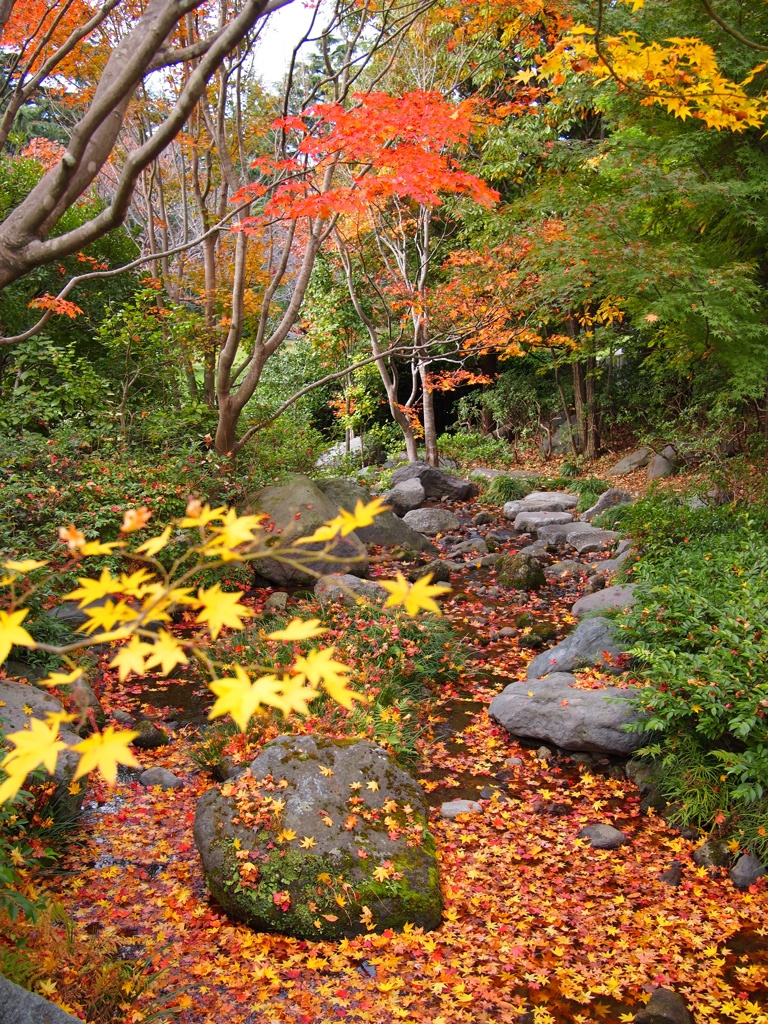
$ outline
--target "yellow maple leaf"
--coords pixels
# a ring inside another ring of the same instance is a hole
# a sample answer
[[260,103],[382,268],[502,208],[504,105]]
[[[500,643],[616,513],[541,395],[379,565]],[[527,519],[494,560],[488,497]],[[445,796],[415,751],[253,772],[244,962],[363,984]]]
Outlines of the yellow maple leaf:
[[203,606],[197,617],[199,623],[207,622],[211,636],[215,640],[225,625],[240,631],[243,627],[243,619],[253,616],[253,611],[249,608],[240,605],[241,594],[222,591],[219,582],[207,589],[198,589],[197,601]]
[[76,669],[69,673],[64,673],[52,672],[37,685],[51,687],[63,685],[71,685],[83,676],[83,669]]
[[376,780],[371,780],[366,783],[366,788],[370,791],[375,792],[379,790],[379,784]]
[[115,655],[108,665],[118,669],[119,681],[124,682],[133,671],[138,675],[143,675],[146,668],[146,658],[148,654],[152,650],[152,646],[144,642],[138,636],[133,636],[127,645],[123,646]]
[[303,849],[309,849],[313,848],[316,844],[316,839],[313,837],[309,837],[305,836],[301,841],[300,839],[299,846]]
[[324,765],[320,765],[319,769],[322,775],[328,777],[333,776],[334,773],[332,769]]
[[79,587],[65,595],[68,600],[77,600],[81,609],[97,600],[108,595],[119,593],[122,589],[120,581],[113,577],[105,566],[98,579],[83,577],[78,579]]
[[167,675],[177,665],[188,664],[188,659],[182,647],[175,638],[166,631],[161,629],[157,635],[157,639],[150,647],[150,653],[146,662],[147,669],[157,666],[161,667],[163,675]]
[[16,573],[25,574],[48,564],[48,560],[37,560],[29,558],[19,561],[7,560],[2,563],[4,568]]
[[206,545],[206,549],[212,545],[227,549],[234,549],[241,545],[252,541],[257,530],[261,531],[261,523],[267,517],[262,514],[258,515],[246,515],[238,516],[236,510],[230,508],[221,518],[222,526],[212,527],[215,535]]
[[294,539],[293,543],[297,545],[330,541],[343,531],[344,525],[344,521],[340,515],[318,527],[311,535],[299,537]]
[[87,612],[88,618],[84,625],[80,628],[89,635],[100,629],[109,633],[117,623],[124,625],[130,622],[135,622],[138,612],[121,599],[116,605],[112,600],[108,600],[102,605],[89,607]]
[[402,573],[398,572],[395,581],[380,581],[381,585],[390,592],[390,596],[385,603],[385,607],[403,605],[408,615],[414,616],[422,609],[433,612],[438,615],[442,614],[441,610],[435,601],[434,596],[443,595],[450,592],[450,588],[442,584],[431,584],[432,575],[431,573],[409,585]]
[[28,613],[28,609],[21,609],[13,612],[7,612],[0,610],[0,665],[6,660],[11,649],[15,645],[34,648],[35,642],[31,635],[20,625]]
[[320,626],[320,619],[314,619],[303,620],[298,618],[294,618],[282,629],[267,634],[267,639],[281,640],[290,642],[313,638],[321,635],[328,631],[326,628]]
[[304,675],[284,675],[280,681],[280,696],[272,703],[286,714],[295,713],[306,717],[309,713],[308,702],[319,696],[319,691],[313,687],[304,685]]
[[113,784],[116,780],[118,764],[134,767],[141,767],[129,748],[129,744],[140,734],[132,730],[117,731],[111,726],[107,726],[102,733],[94,733],[71,748],[82,755],[72,779],[75,780],[87,774],[96,767],[109,784]]
[[59,752],[67,748],[67,744],[58,738],[59,728],[62,721],[71,721],[75,716],[63,714],[48,714],[45,721],[32,718],[29,724],[29,728],[7,735],[6,740],[14,744],[15,749],[7,753],[0,764],[9,777],[0,786],[0,804],[14,797],[22,786],[28,773],[42,765],[50,774],[54,773]]
[[125,547],[125,542],[108,542],[104,543],[98,540],[94,540],[81,545],[80,550],[82,554],[87,556],[104,555],[110,555],[115,549]]
[[145,542],[135,549],[136,553],[143,553],[149,557],[153,557],[168,544],[171,536],[172,528],[168,525],[161,534]]
[[265,703],[276,707],[276,702],[281,700],[281,681],[273,675],[265,675],[252,682],[241,665],[236,665],[234,677],[217,679],[209,684],[209,688],[218,698],[208,714],[210,721],[225,714],[230,714],[242,733],[246,729],[249,721],[256,710]]
[[203,507],[198,499],[190,499],[187,505],[186,512],[186,516],[179,521],[179,527],[186,528],[203,527],[214,520],[223,518],[226,510],[224,506],[220,506],[213,509],[206,503]]
[[376,880],[382,882],[387,880],[392,875],[393,871],[393,866],[385,864],[374,868],[373,874]]
[[297,833],[291,829],[284,828],[277,836],[277,842],[289,842],[293,840],[297,837]]
[[333,658],[335,647],[320,650],[313,649],[306,657],[301,656],[296,659],[294,670],[296,674],[304,677],[315,686],[322,684],[331,697],[344,707],[352,710],[355,700],[366,702],[367,697],[348,688],[346,675],[351,671],[349,667]]
[[377,497],[366,505],[358,498],[354,511],[351,513],[344,509],[341,509],[339,518],[342,524],[340,531],[342,536],[346,536],[358,528],[363,528],[372,524],[377,516],[390,508],[382,498]]

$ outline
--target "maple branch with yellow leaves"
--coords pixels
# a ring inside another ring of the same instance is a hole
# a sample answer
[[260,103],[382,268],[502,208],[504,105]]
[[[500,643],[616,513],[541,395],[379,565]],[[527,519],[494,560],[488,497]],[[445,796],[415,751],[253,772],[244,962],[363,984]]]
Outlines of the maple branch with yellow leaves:
[[[5,560],[0,584],[5,607],[0,610],[0,665],[15,645],[60,656],[69,671],[52,672],[39,685],[50,687],[76,684],[85,674],[72,655],[97,645],[120,643],[109,664],[121,681],[157,670],[164,676],[194,658],[212,678],[208,686],[217,699],[209,712],[209,720],[229,714],[242,732],[256,711],[267,706],[288,714],[308,715],[310,702],[323,692],[347,710],[368,698],[349,687],[351,668],[335,659],[335,647],[311,647],[307,653],[296,655],[290,671],[264,666],[224,666],[209,657],[204,646],[207,639],[216,640],[224,628],[242,630],[254,611],[241,603],[241,593],[223,591],[219,582],[194,590],[191,579],[200,572],[270,558],[295,566],[317,576],[313,561],[333,562],[336,541],[371,523],[386,507],[379,497],[366,504],[359,500],[353,512],[344,510],[309,536],[287,540],[270,534],[266,515],[243,514],[191,500],[183,518],[129,551],[126,539],[113,542],[89,541],[74,525],[59,528],[59,537],[76,559],[119,554],[142,567],[115,576],[105,566],[98,577],[85,575],[65,599],[77,601],[86,616],[83,639],[59,646],[36,641],[23,625],[28,613],[28,602],[39,586],[31,577],[49,564],[41,559]],[[59,735],[62,723],[76,721],[77,715],[61,712],[30,720],[29,728],[9,734],[5,741],[14,745],[0,763],[7,777],[0,784],[0,804],[15,798],[31,772],[42,766],[52,774],[61,752],[69,748],[80,755],[73,782],[97,768],[110,785],[116,781],[118,765],[139,766],[129,746],[139,733],[109,726],[70,746]],[[435,598],[450,590],[426,577],[412,585],[399,572],[395,581],[381,581],[389,596],[384,607],[402,607],[411,616],[423,610],[441,614]],[[284,628],[263,634],[265,640],[292,643],[316,639],[326,632],[318,619],[293,618]],[[195,614],[196,636],[181,640],[165,628],[179,608]],[[145,527],[152,513],[142,507],[126,511],[121,529],[124,537]],[[156,557],[173,543],[182,548],[167,567]]]

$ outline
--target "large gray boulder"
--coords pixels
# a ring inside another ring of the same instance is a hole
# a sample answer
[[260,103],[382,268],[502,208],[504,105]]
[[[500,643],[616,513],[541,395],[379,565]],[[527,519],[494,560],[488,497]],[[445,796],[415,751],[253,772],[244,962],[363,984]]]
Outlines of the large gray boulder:
[[572,608],[572,613],[577,619],[593,612],[604,612],[610,610],[620,610],[636,604],[635,585],[631,584],[620,584],[602,589],[587,595],[576,601]]
[[363,447],[362,438],[355,436],[350,439],[349,443],[342,441],[335,444],[325,452],[320,455],[315,462],[315,467],[320,468],[327,468],[333,466],[343,465],[350,455],[357,458],[358,463],[362,457]]
[[514,519],[514,527],[516,531],[535,534],[541,529],[548,526],[568,523],[573,520],[573,514],[566,512],[545,511],[539,512],[532,512],[524,511],[518,513]]
[[596,617],[581,622],[574,631],[562,642],[538,655],[528,666],[526,675],[528,679],[537,679],[552,673],[572,672],[582,668],[597,667],[610,672],[621,672],[616,662],[625,649],[616,637],[612,623],[604,617]]
[[628,474],[646,466],[652,457],[653,454],[650,448],[643,447],[623,458],[607,471],[606,475],[611,476],[618,476]]
[[590,522],[596,516],[610,508],[615,507],[620,504],[626,504],[634,502],[632,496],[618,488],[610,488],[599,496],[597,502],[583,513],[581,517],[584,521]]
[[[359,528],[354,533],[363,544],[391,548],[399,547],[414,551],[436,552],[436,547],[421,534],[404,523],[394,511],[388,510],[378,515],[370,526]],[[372,493],[361,484],[348,478],[334,478],[316,481],[317,486],[336,508],[335,516],[341,508],[353,513],[358,500],[366,504],[372,500]]]
[[428,808],[421,788],[384,750],[365,740],[334,740],[317,736],[282,736],[268,744],[247,771],[229,783],[205,792],[198,804],[193,832],[210,892],[227,914],[259,931],[276,932],[314,941],[339,939],[365,933],[367,920],[378,929],[401,929],[407,922],[429,930],[440,926],[443,906],[434,842],[428,830]]
[[[22,731],[29,727],[29,721],[33,718],[44,720],[47,714],[61,714],[64,710],[61,701],[50,692],[27,683],[10,680],[0,680],[0,732],[7,734]],[[85,779],[73,794],[68,790],[81,755],[68,750],[60,752],[53,778],[56,788],[51,798],[51,811],[57,819],[66,820],[77,814],[81,807],[85,793]],[[60,727],[59,732],[62,740],[70,746],[80,742],[81,738],[71,729],[71,724],[64,722]],[[4,750],[0,745],[0,756]]]
[[637,721],[638,715],[629,692],[614,687],[584,690],[572,688],[577,679],[569,673],[557,672],[543,679],[521,681],[510,684],[489,705],[489,716],[513,735],[548,742],[566,750],[598,752],[625,755],[644,745],[642,734],[625,732],[624,726]]
[[82,1024],[79,1018],[74,1017],[42,997],[15,984],[4,977],[0,975],[0,1024]]
[[426,493],[419,479],[414,478],[403,481],[385,493],[385,497],[396,516],[402,517],[408,512],[418,508],[423,504],[426,498]]
[[428,498],[441,498],[445,496],[455,500],[466,500],[477,495],[478,491],[477,485],[470,481],[462,480],[440,469],[430,466],[424,462],[416,461],[395,470],[391,479],[394,486],[411,479],[419,480]]
[[764,864],[756,858],[748,854],[742,854],[731,869],[729,875],[735,886],[739,888],[746,889],[756,882],[759,878],[768,873],[768,870]]
[[449,511],[439,508],[424,508],[408,512],[403,518],[403,522],[413,529],[427,536],[435,536],[453,530],[459,529],[460,525],[459,520]]
[[[313,481],[303,475],[294,475],[282,484],[270,486],[252,494],[246,499],[249,512],[266,514],[275,524],[275,533],[286,540],[309,536],[320,526],[338,515],[338,506],[325,495]],[[349,573],[364,577],[369,569],[366,547],[355,533],[325,544],[300,545],[301,563],[292,565],[274,558],[261,559],[254,564],[259,573],[278,586],[305,584],[327,573]]]

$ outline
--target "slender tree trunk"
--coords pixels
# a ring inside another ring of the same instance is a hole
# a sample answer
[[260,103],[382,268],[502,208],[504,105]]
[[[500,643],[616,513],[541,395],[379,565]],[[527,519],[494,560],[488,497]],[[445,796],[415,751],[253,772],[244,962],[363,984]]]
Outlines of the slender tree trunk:
[[587,432],[585,414],[584,368],[582,363],[577,359],[571,363],[573,381],[574,401],[579,451],[584,452],[586,448]]
[[596,361],[594,355],[589,355],[586,360],[585,385],[585,418],[586,434],[584,450],[586,457],[591,460],[596,458],[598,443],[599,443],[595,386]]
[[437,467],[439,463],[439,455],[438,451],[434,409],[434,395],[429,385],[428,368],[424,361],[419,361],[419,374],[422,385],[422,393],[424,436],[427,464]]

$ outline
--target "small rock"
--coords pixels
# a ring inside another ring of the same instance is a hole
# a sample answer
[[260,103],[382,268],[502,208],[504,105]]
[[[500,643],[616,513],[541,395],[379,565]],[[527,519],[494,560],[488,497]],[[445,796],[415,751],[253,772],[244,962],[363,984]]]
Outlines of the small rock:
[[670,476],[674,474],[675,470],[675,465],[662,455],[655,455],[648,464],[647,472],[649,480],[662,479]]
[[632,503],[633,499],[629,494],[617,488],[610,488],[600,495],[595,505],[584,512],[581,517],[584,521],[590,522],[596,516],[607,509],[612,508],[620,504]]
[[504,556],[497,562],[498,580],[500,585],[514,589],[525,590],[535,590],[546,584],[546,579],[542,566],[538,559],[528,554],[519,553],[511,556]]
[[161,767],[156,767],[143,771],[139,777],[139,782],[146,787],[159,786],[166,790],[182,788],[184,784],[182,780],[175,775],[170,771]]
[[547,577],[561,578],[561,577],[586,573],[587,567],[582,563],[578,561],[570,559],[566,559],[555,563],[549,567],[545,567],[544,572]]
[[411,511],[418,509],[426,499],[426,495],[423,485],[416,479],[409,479],[401,482],[385,494],[386,501],[397,516],[402,517]]
[[626,843],[627,839],[624,833],[610,825],[604,824],[595,824],[582,828],[578,834],[578,838],[584,838],[588,839],[592,848],[610,850],[615,849]]
[[514,637],[518,635],[518,630],[511,627],[504,627],[499,630],[499,636],[505,638],[510,638]]
[[649,1001],[636,1015],[634,1019],[634,1024],[693,1024],[693,1019],[682,997],[671,989],[659,988],[654,991]]
[[505,791],[495,787],[487,786],[479,792],[480,799],[485,800],[492,800],[494,798],[500,802],[506,803],[511,802],[511,798]]
[[112,712],[112,718],[121,725],[133,725],[134,719],[132,715],[125,711],[120,709],[117,709]]
[[264,612],[280,612],[285,610],[287,604],[288,596],[285,592],[279,592],[272,593],[267,599],[264,606]]
[[675,888],[680,885],[682,874],[682,867],[681,862],[677,860],[673,860],[669,867],[659,875],[659,880],[668,885]]
[[522,759],[518,757],[510,757],[505,760],[505,765],[509,767],[516,767],[522,765],[523,763]]
[[168,735],[161,729],[146,719],[142,719],[134,727],[139,734],[133,741],[133,745],[142,749],[151,749],[167,745],[170,741]]
[[697,865],[709,868],[722,867],[726,866],[731,860],[731,853],[726,843],[716,840],[709,840],[694,851],[692,856],[694,861]]
[[314,593],[318,600],[349,605],[354,605],[360,601],[381,604],[387,599],[389,595],[386,589],[374,581],[362,579],[350,574],[329,574],[321,577],[315,584]]
[[758,878],[768,873],[768,869],[756,858],[748,854],[743,854],[731,869],[729,875],[735,886],[742,889],[746,889],[757,881]]
[[547,762],[553,759],[553,753],[549,747],[542,746],[537,749],[536,754],[537,757],[540,761]]
[[440,559],[436,559],[411,571],[409,575],[409,579],[412,583],[426,576],[431,574],[433,583],[441,582],[446,583],[450,583],[452,572],[454,567],[452,562]]
[[479,537],[474,537],[466,540],[453,547],[450,552],[451,558],[465,554],[476,553],[479,555],[484,555],[488,553],[488,547],[485,541]]
[[649,448],[645,447],[636,451],[622,459],[607,471],[606,475],[611,476],[616,476],[628,474],[646,466],[652,457],[652,453]]
[[464,799],[456,799],[454,800],[445,802],[441,805],[440,812],[442,817],[450,819],[454,819],[461,814],[473,814],[482,812],[481,804],[477,801]]
[[453,530],[459,529],[460,524],[458,519],[451,513],[443,509],[435,508],[423,508],[408,512],[403,518],[404,522],[413,529],[427,536],[433,536]]
[[550,802],[546,807],[546,812],[553,816],[565,816],[571,813],[572,808],[566,804],[558,802]]
[[478,491],[477,485],[469,481],[465,481],[423,462],[416,461],[394,471],[392,478],[394,487],[408,480],[415,479],[421,484],[427,498],[441,498],[445,496],[458,501],[467,500],[477,495]]
[[483,525],[487,525],[493,522],[493,518],[489,512],[481,511],[474,516],[472,520],[473,524],[478,526]]

